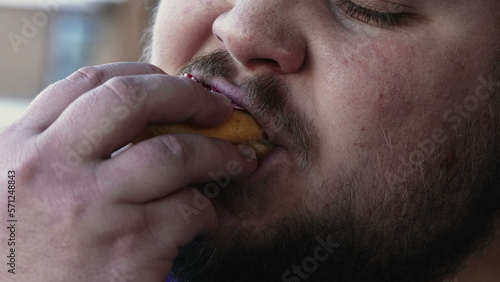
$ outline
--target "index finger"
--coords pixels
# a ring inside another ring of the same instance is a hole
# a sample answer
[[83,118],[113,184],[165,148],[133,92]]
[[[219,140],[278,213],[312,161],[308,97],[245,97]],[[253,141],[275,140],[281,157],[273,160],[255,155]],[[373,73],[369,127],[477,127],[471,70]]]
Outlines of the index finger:
[[137,76],[116,77],[81,97],[67,108],[61,116],[39,137],[42,142],[52,142],[56,140],[61,144],[68,145],[77,151],[79,147],[85,147],[80,156],[89,159],[97,159],[108,158],[112,152],[127,144],[144,129],[148,123],[175,123],[190,120],[201,125],[214,126],[221,123],[231,116],[232,107],[228,98],[222,94],[210,92],[197,83],[188,78],[163,75],[141,75]]
[[70,104],[83,94],[101,85],[110,79],[117,76],[122,76],[148,74],[166,74],[161,69],[153,65],[145,63],[114,63],[102,65],[82,68],[68,77],[51,85],[41,92],[31,104],[25,113],[22,118],[33,128],[41,132],[50,126]]

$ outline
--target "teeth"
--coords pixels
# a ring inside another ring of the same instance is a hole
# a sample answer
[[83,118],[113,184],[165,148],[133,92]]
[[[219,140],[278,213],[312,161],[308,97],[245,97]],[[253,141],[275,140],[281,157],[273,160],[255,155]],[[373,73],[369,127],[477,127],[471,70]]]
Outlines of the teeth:
[[188,73],[184,74],[181,76],[186,77],[192,79],[194,81],[198,82],[198,81],[192,74]]
[[185,77],[190,78],[190,79],[199,83],[208,90],[212,92],[218,92],[220,93],[216,88],[200,81],[193,75],[189,73],[187,73],[182,76]]

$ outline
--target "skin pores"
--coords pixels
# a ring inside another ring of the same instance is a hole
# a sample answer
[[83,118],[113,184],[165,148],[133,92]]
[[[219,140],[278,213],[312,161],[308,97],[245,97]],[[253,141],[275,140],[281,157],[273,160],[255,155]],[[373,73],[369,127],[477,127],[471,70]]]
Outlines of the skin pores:
[[[229,79],[236,84],[260,75],[273,75],[286,87],[289,101],[311,124],[314,143],[311,161],[306,169],[298,171],[299,161],[285,153],[273,160],[278,166],[266,166],[238,186],[257,191],[253,201],[242,201],[245,212],[219,219],[221,228],[244,227],[258,233],[270,225],[294,213],[320,216],[350,209],[354,218],[370,215],[372,220],[396,237],[394,222],[403,217],[409,228],[420,229],[432,214],[437,223],[430,232],[419,235],[432,237],[448,229],[452,214],[447,207],[464,205],[471,196],[480,193],[484,177],[492,176],[495,150],[498,146],[498,102],[495,97],[499,87],[494,64],[500,60],[500,36],[498,32],[500,3],[496,1],[466,2],[422,1],[405,5],[402,11],[417,15],[402,26],[382,27],[353,18],[344,12],[340,6],[329,5],[321,1],[249,1],[161,1],[154,32],[152,62],[174,75],[191,60],[218,50],[228,51],[238,71]],[[381,1],[359,1],[365,3],[376,5]],[[443,196],[449,200],[449,206],[441,203]]]

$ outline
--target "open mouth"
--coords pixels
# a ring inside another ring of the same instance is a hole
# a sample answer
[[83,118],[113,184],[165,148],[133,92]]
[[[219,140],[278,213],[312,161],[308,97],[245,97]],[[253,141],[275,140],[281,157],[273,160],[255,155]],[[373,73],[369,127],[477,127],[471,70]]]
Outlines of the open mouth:
[[[201,134],[206,136],[219,138],[229,141],[234,144],[243,143],[249,144],[255,151],[259,159],[268,154],[277,144],[272,143],[268,135],[260,123],[254,118],[250,112],[236,103],[229,97],[231,99],[231,104],[235,110],[232,117],[222,125],[211,129],[202,129],[207,134]],[[202,79],[197,78],[193,74],[187,73],[181,76],[189,78],[203,86],[206,89],[213,92],[221,93],[228,96],[232,93],[224,93],[219,90]],[[232,91],[227,89],[226,89],[226,91]]]
[[[219,90],[205,82],[196,78],[193,74],[187,73],[188,74],[184,74],[183,76],[191,79],[202,85],[202,86],[208,90],[213,92],[217,92],[221,93]],[[239,105],[231,101],[231,103],[234,109],[243,110],[245,111],[245,109]]]

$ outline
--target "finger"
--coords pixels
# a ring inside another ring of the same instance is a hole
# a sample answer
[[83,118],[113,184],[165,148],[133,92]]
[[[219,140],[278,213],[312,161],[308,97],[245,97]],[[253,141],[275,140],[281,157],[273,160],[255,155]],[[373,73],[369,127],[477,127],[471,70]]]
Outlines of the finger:
[[97,159],[108,158],[112,152],[122,147],[128,143],[145,128],[147,123],[172,123],[190,120],[196,123],[207,126],[221,123],[231,116],[232,110],[229,99],[225,96],[219,93],[210,92],[197,83],[188,78],[176,77],[165,75],[144,75],[138,76],[116,77],[78,99],[66,109],[60,117],[44,132],[47,143],[56,140],[62,144],[67,144],[77,152],[81,149],[80,156],[89,159]]
[[28,108],[24,115],[24,117],[32,127],[37,129],[41,132],[53,123],[66,108],[79,97],[85,93],[101,85],[110,79],[116,76],[122,76],[146,74],[165,74],[161,69],[153,65],[144,63],[114,63],[104,65],[82,68],[65,79],[51,85],[41,93],[35,99]]
[[225,141],[197,135],[184,134],[186,135],[164,135],[147,140],[133,146],[116,157],[100,163],[95,171],[104,194],[113,199],[120,201],[136,203],[142,203],[167,196],[182,187],[189,185],[216,181],[221,186],[227,186],[229,181],[241,179],[252,173],[257,166],[257,160],[250,147],[237,147]]
[[[164,246],[172,246],[176,248],[182,247],[193,241],[196,237],[209,235],[214,232],[217,225],[217,218],[214,207],[205,196],[194,188],[185,188],[166,198],[148,203],[145,207],[145,215],[148,221],[148,228],[153,237]],[[165,250],[160,248],[152,251],[161,252],[165,252]],[[156,247],[159,244],[148,244]],[[178,252],[169,252],[173,254]],[[166,259],[175,259],[173,257]]]

